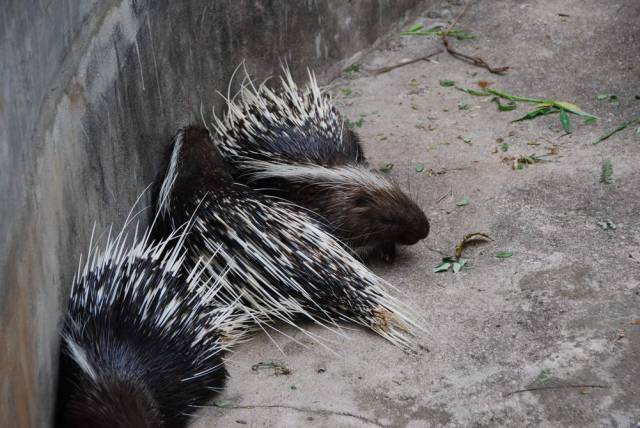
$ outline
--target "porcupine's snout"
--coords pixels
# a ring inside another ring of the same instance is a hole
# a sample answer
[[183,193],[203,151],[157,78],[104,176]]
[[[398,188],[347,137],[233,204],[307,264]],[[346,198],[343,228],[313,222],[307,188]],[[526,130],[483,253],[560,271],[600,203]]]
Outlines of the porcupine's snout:
[[423,211],[416,205],[414,208],[403,214],[404,220],[397,238],[397,243],[404,245],[412,245],[425,238],[428,236],[430,228],[429,222]]

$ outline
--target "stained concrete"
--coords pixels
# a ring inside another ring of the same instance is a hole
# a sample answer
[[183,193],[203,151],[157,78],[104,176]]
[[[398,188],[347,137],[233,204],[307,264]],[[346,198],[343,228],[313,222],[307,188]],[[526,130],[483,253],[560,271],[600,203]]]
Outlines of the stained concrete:
[[[392,174],[418,198],[432,221],[432,234],[419,244],[402,250],[394,266],[374,265],[374,269],[398,288],[395,294],[418,309],[431,333],[418,336],[425,348],[414,355],[404,354],[374,335],[359,329],[347,331],[348,340],[314,327],[313,332],[330,341],[333,354],[295,330],[285,330],[293,339],[273,334],[277,346],[264,334],[238,348],[228,362],[231,378],[218,406],[204,409],[196,427],[325,427],[532,426],[555,427],[635,427],[640,421],[640,203],[640,137],[628,129],[595,146],[592,141],[621,122],[640,116],[639,86],[640,4],[632,0],[568,0],[561,2],[542,0],[474,1],[459,25],[475,34],[475,41],[452,41],[463,52],[480,55],[495,66],[511,66],[508,74],[500,77],[442,54],[429,63],[420,62],[376,77],[360,72],[331,82],[340,109],[353,121],[364,118],[359,131],[369,158],[375,167],[393,163]],[[499,112],[494,102],[439,85],[441,79],[453,79],[461,87],[479,89],[477,82],[484,79],[494,87],[521,95],[570,101],[601,117],[593,126],[572,115],[573,134],[566,136],[556,115],[518,123],[509,123],[535,107],[520,102],[516,111]],[[438,39],[400,37],[396,32],[360,61],[363,69],[385,66],[429,52],[440,45]],[[458,273],[432,273],[444,253],[452,254],[457,241],[470,232],[487,232],[495,241],[467,248],[468,266]],[[431,26],[457,14],[460,7],[444,2],[413,20]],[[252,371],[252,364],[280,359],[290,367],[291,375],[277,375],[268,370]],[[514,171],[511,156],[545,155],[544,161]],[[599,182],[603,160],[611,159],[614,171],[611,185]],[[595,100],[602,93],[618,94],[619,105]],[[609,220],[618,225],[617,230],[603,230],[597,223]],[[496,258],[499,251],[513,252],[511,259]],[[466,196],[470,202],[464,207],[455,204]],[[424,163],[424,172],[416,172],[416,165]]]
[[354,53],[366,49],[416,5],[428,3],[416,0],[386,1],[204,1],[61,1],[5,0],[0,11],[0,195],[0,229],[0,330],[1,426],[48,426],[53,403],[61,309],[65,306],[71,280],[80,254],[86,251],[94,223],[98,232],[113,224],[118,228],[135,200],[157,173],[170,136],[178,127],[210,115],[211,106],[222,106],[216,91],[225,91],[233,70],[244,58],[249,71],[261,79],[273,74],[284,60],[298,77],[305,75],[307,65],[324,77],[336,73]]

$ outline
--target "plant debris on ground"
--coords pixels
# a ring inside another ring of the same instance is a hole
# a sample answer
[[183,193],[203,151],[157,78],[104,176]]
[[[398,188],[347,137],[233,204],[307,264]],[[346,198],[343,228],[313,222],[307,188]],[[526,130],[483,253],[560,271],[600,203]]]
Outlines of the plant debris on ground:
[[347,118],[344,119],[345,126],[350,129],[359,128],[361,128],[364,122],[364,118],[360,117],[357,121],[352,121]]
[[288,366],[284,362],[280,361],[272,361],[268,362],[261,362],[254,364],[251,368],[252,371],[258,371],[264,369],[273,369],[273,373],[277,376],[278,375],[290,375],[291,371]]
[[[550,114],[559,113],[561,125],[564,131],[568,134],[572,133],[572,126],[569,114],[584,117],[592,123],[597,120],[597,116],[586,112],[575,104],[569,102],[546,99],[528,97],[515,95],[505,91],[489,88],[478,90],[460,87],[455,87],[459,90],[474,96],[480,96],[493,97],[491,100],[496,103],[499,111],[511,111],[517,108],[516,102],[520,102],[536,104],[535,109],[527,113],[523,116],[512,121],[515,122],[532,119]],[[504,103],[500,100],[505,100],[508,102]]]
[[445,272],[450,269],[455,273],[459,272],[467,263],[467,259],[461,257],[465,248],[472,243],[479,243],[493,241],[493,240],[488,234],[480,232],[473,232],[465,235],[461,241],[456,246],[454,252],[454,256],[446,256],[442,258],[440,264],[433,268],[433,273],[441,272]]
[[[425,30],[423,24],[418,24],[405,31],[400,33],[400,35],[407,36],[433,36],[442,37],[443,31],[447,31],[440,24]],[[448,29],[448,35],[454,37],[459,40],[470,40],[476,38],[470,33],[456,28]]]
[[513,256],[513,254],[512,252],[508,252],[502,251],[504,252],[498,252],[496,255],[497,258],[509,258]]
[[613,180],[612,178],[613,174],[613,166],[612,161],[608,159],[602,162],[600,182],[603,183],[607,184],[611,184]]
[[614,135],[615,134],[626,129],[630,127],[637,127],[635,131],[636,135],[640,135],[640,118],[624,122],[612,130],[608,132],[596,140],[593,144],[598,144]]
[[615,230],[617,229],[617,225],[610,220],[606,220],[604,221],[596,223],[604,230]]
[[480,232],[476,232],[465,235],[463,238],[455,247],[455,257],[460,258],[464,250],[469,244],[474,243],[488,242],[493,240],[488,234]]

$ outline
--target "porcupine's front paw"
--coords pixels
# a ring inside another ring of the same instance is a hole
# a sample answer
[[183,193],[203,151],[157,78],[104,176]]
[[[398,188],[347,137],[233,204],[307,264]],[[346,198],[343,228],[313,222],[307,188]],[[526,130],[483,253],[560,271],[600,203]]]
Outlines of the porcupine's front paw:
[[378,261],[382,261],[389,264],[394,262],[396,257],[396,245],[392,242],[385,242],[381,243],[370,244],[366,246],[361,246],[354,249],[355,253],[360,260],[365,263],[370,263]]
[[380,259],[389,264],[394,262],[396,257],[396,246],[394,242],[385,242],[380,245],[378,250]]

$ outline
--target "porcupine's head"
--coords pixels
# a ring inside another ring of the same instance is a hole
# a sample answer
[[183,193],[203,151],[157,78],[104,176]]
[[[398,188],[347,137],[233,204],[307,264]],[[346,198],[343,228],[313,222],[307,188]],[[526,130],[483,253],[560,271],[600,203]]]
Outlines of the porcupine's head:
[[[192,125],[179,129],[174,136],[171,146],[166,167],[156,181],[154,193],[154,199],[156,206],[154,212],[160,213],[160,224],[155,232],[161,236],[166,235],[178,225],[172,225],[167,231],[165,223],[170,222],[169,213],[179,211],[182,207],[186,208],[192,195],[202,189],[209,188],[214,184],[225,185],[233,181],[228,168],[212,141],[208,131],[205,127]],[[188,218],[193,213],[189,212],[184,214]]]
[[326,220],[335,234],[356,249],[363,247],[374,247],[387,244],[411,245],[426,237],[429,232],[429,222],[423,211],[397,184],[381,174],[371,170],[365,165],[351,165],[332,168],[314,165],[297,166],[287,165],[271,166],[277,169],[275,175],[292,183],[296,193],[291,199],[313,210]]

